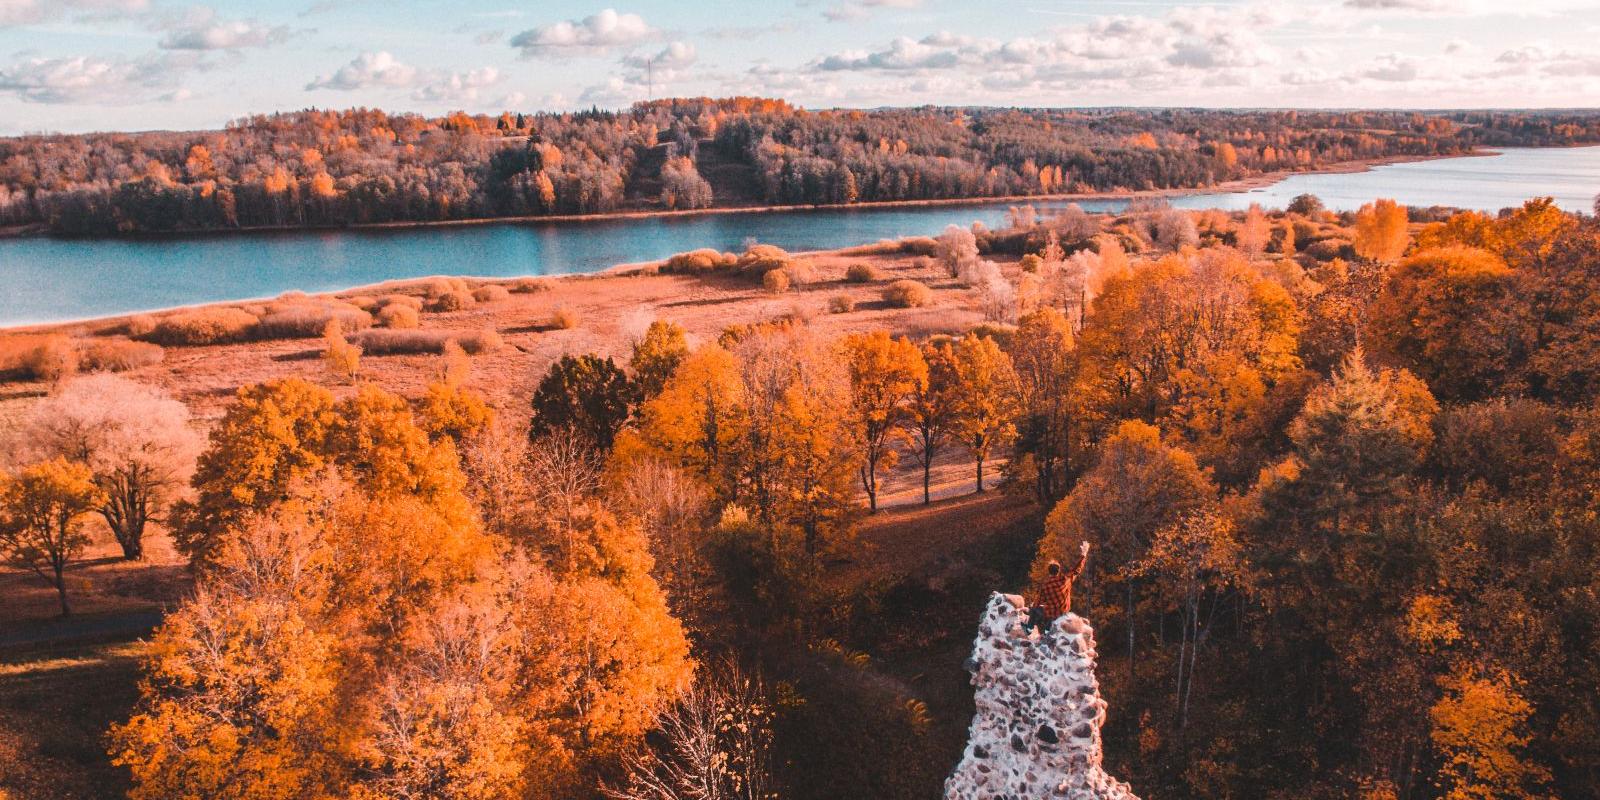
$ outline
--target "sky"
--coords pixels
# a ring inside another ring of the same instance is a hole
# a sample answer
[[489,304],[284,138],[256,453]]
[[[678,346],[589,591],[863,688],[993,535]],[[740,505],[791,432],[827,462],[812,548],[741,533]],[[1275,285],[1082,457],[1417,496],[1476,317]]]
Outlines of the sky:
[[0,0],[0,135],[53,131],[215,128],[250,113],[359,106],[426,113],[572,110],[621,107],[650,97],[753,95],[780,97],[807,108],[902,106],[906,105],[1510,108],[1595,106],[1600,95],[1600,0],[1245,0],[1209,3],[1119,0],[613,0],[613,4],[572,1],[224,0],[195,4],[173,0]]

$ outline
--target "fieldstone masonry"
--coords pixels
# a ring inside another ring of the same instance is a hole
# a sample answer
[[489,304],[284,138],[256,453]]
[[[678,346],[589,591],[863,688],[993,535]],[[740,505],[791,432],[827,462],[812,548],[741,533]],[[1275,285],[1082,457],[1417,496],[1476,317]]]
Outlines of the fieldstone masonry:
[[946,800],[1138,800],[1128,785],[1109,776],[1102,768],[1101,728],[1107,711],[1094,674],[1096,652],[1092,628],[1086,620],[1070,613],[1056,620],[1048,631],[1023,632],[1027,611],[1022,597],[995,593],[986,607],[971,658],[966,664],[976,690],[976,712],[963,758],[945,783]]

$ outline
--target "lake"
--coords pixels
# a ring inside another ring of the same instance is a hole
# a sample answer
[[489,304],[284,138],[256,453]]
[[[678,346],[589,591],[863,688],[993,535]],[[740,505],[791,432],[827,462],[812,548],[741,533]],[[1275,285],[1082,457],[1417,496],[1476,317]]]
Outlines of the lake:
[[[829,209],[552,223],[514,223],[388,230],[264,233],[126,240],[81,240],[38,238],[0,240],[0,326],[89,318],[197,303],[273,296],[288,290],[329,291],[388,280],[443,274],[497,277],[593,272],[618,264],[653,260],[700,247],[734,251],[753,240],[794,250],[829,249],[903,236],[936,234],[949,224],[1002,226],[1008,203],[976,203],[971,205],[865,209]],[[1300,193],[1317,194],[1329,208],[1346,211],[1383,196],[1416,206],[1444,205],[1495,211],[1535,196],[1552,195],[1563,208],[1588,212],[1600,187],[1600,147],[1556,149],[1506,149],[1494,155],[1389,165],[1358,173],[1294,175],[1268,187],[1244,192],[1188,195],[1172,200],[1177,207],[1242,209],[1253,203],[1279,208]],[[1124,201],[1091,200],[1078,203],[1088,211],[1119,211]]]

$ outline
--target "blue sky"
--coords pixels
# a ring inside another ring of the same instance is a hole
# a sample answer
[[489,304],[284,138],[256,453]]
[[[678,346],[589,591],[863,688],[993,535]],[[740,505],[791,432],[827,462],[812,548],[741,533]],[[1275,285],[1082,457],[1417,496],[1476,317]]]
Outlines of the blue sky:
[[366,106],[425,112],[616,108],[649,96],[755,94],[781,97],[808,107],[949,104],[1014,105],[1175,105],[1299,107],[1566,107],[1595,105],[1600,89],[1600,0],[1263,0],[1199,3],[1152,0],[864,0],[557,2],[353,0],[214,0],[203,5],[169,0],[0,0],[0,135],[40,131],[215,127],[246,113],[316,107]]

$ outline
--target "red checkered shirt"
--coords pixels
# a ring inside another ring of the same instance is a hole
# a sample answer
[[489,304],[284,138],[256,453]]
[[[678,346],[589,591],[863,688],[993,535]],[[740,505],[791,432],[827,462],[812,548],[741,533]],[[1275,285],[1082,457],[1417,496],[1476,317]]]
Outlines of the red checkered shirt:
[[1049,577],[1040,585],[1035,604],[1044,611],[1046,618],[1052,620],[1065,614],[1070,609],[1071,599],[1071,580],[1064,572]]

